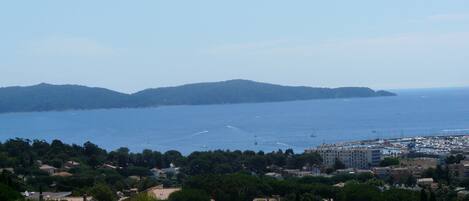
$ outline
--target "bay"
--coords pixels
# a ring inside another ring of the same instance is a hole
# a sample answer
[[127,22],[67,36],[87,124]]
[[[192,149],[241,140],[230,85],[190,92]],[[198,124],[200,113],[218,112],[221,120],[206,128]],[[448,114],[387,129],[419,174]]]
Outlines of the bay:
[[42,139],[50,141],[57,138],[65,142],[80,144],[90,141],[110,151],[121,147],[127,147],[132,151],[140,151],[144,149],[151,149],[160,151],[177,150],[187,154],[193,151],[213,150],[217,149],[269,151],[291,148],[301,153],[304,149],[326,143],[381,138],[391,138],[424,135],[444,135],[469,133],[469,88],[449,88],[443,89],[394,90],[399,96],[391,97],[341,99],[222,105],[180,106],[165,106],[153,108],[123,109],[18,113],[0,114],[0,141],[15,138]]

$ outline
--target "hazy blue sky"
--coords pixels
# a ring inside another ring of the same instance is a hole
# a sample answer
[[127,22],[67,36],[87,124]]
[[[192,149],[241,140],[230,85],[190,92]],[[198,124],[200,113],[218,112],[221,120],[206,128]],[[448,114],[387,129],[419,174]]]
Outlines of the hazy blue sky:
[[0,6],[0,86],[29,85],[44,82],[60,84],[69,83],[105,87],[126,92],[132,92],[143,88],[175,85],[186,83],[241,78],[282,84],[336,87],[341,86],[368,86],[381,89],[459,86],[469,86],[469,0],[432,0],[422,1],[404,0],[382,1],[378,0],[304,1],[247,0],[227,1],[216,0],[158,1],[96,1],[48,1],[1,1]]

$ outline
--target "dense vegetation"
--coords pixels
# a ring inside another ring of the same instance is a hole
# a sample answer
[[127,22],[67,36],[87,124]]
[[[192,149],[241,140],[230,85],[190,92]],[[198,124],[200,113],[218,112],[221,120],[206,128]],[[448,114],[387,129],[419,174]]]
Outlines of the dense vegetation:
[[267,102],[334,98],[370,97],[383,96],[391,96],[396,94],[384,91],[374,91],[368,88],[358,87],[348,87],[331,89],[327,88],[297,87],[292,87],[269,84],[243,80],[232,80],[221,82],[191,84],[175,87],[169,87],[143,90],[134,94],[125,94],[101,88],[93,88],[75,85],[57,85],[43,84],[27,87],[10,87],[0,88],[0,112],[48,111],[53,110],[82,109],[114,108],[137,107],[146,107],[164,105],[189,105],[212,104],[240,103],[253,102]]
[[[0,178],[0,200],[8,201],[21,199],[19,192],[26,191],[38,191],[40,188],[45,191],[72,191],[74,195],[88,194],[101,201],[115,201],[117,197],[116,192],[136,188],[140,191],[158,185],[163,185],[167,187],[182,187],[182,191],[172,194],[168,200],[173,201],[207,201],[211,198],[222,201],[250,201],[256,197],[267,197],[278,196],[283,197],[285,201],[313,201],[329,198],[339,201],[384,201],[439,200],[456,200],[456,195],[452,188],[456,185],[466,186],[467,181],[456,183],[451,179],[446,168],[439,166],[435,169],[429,169],[422,174],[427,177],[432,177],[437,181],[448,186],[432,190],[413,191],[391,187],[383,188],[390,181],[377,179],[370,173],[354,174],[339,174],[328,177],[305,177],[299,178],[286,176],[282,179],[266,176],[265,173],[275,168],[292,169],[297,169],[305,167],[316,167],[321,165],[321,158],[316,154],[295,154],[292,150],[278,151],[268,153],[248,151],[220,151],[197,152],[184,156],[177,151],[169,151],[162,153],[157,151],[145,150],[139,153],[132,153],[126,148],[122,148],[109,152],[90,142],[81,145],[71,144],[65,144],[58,140],[50,142],[37,140],[11,139],[0,144],[0,169],[14,167],[14,174],[4,170]],[[38,168],[40,163],[47,164],[63,169],[65,164],[71,160],[79,162],[80,165],[66,170],[73,176],[65,177],[50,175]],[[151,168],[168,168],[172,164],[181,168],[180,174],[168,176],[164,178],[155,178],[150,171]],[[136,194],[130,201],[154,201],[154,199],[143,194]],[[453,163],[462,157],[448,157],[447,161]],[[386,160],[383,165],[394,164],[396,161]],[[104,164],[116,166],[115,169],[105,167]],[[339,187],[334,184],[345,183],[344,187]]]

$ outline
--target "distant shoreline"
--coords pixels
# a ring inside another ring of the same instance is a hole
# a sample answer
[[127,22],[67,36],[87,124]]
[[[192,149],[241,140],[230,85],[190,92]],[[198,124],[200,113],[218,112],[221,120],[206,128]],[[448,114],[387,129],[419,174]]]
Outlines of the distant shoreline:
[[378,90],[376,91],[366,87],[314,88],[316,87],[294,86],[285,86],[258,82],[247,80],[229,80],[227,81],[189,84],[180,86],[149,89],[144,90],[131,94],[127,94],[114,91],[108,89],[75,85],[53,85],[44,83],[37,85],[25,87],[8,87],[0,88],[0,113],[21,112],[32,112],[78,110],[106,109],[123,108],[143,108],[174,105],[207,105],[251,103],[279,102],[303,100],[329,99],[352,98],[362,98],[396,96],[397,94],[388,91]]

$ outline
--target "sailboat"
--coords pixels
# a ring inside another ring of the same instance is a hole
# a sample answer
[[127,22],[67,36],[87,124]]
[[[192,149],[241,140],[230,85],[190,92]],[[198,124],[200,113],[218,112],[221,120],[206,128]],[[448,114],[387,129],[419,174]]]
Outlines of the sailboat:
[[314,134],[314,130],[310,135],[309,137],[312,138],[318,137]]

